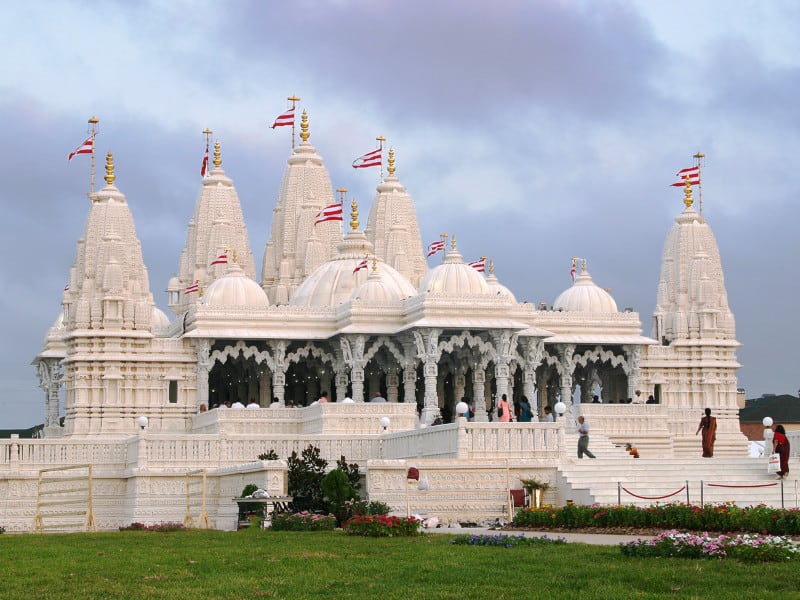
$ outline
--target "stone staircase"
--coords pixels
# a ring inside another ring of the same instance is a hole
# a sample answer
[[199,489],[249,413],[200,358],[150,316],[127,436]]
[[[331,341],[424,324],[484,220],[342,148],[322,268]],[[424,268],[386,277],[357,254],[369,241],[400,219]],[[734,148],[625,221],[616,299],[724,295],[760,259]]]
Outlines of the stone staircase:
[[[782,482],[767,472],[765,458],[737,458],[723,457],[707,459],[699,458],[634,458],[612,444],[603,444],[599,436],[592,436],[590,446],[597,459],[585,459],[569,458],[562,461],[557,476],[558,495],[561,502],[571,500],[578,504],[619,504],[645,506],[680,502],[696,504],[714,504],[733,502],[739,506],[763,505],[791,508],[800,506],[800,482],[792,475]],[[798,465],[790,465],[790,472],[796,473]]]

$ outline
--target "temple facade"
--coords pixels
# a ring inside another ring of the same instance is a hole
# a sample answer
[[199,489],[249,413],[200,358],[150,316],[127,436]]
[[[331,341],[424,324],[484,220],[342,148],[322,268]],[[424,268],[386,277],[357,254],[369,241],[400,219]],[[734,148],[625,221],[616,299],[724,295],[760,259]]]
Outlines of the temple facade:
[[[718,419],[718,454],[746,457],[746,442],[738,427],[735,320],[728,306],[719,250],[708,222],[694,209],[691,184],[685,184],[685,206],[666,235],[652,332],[645,336],[638,313],[619,310],[612,296],[592,280],[585,259],[576,264],[574,282],[548,306],[521,303],[486,264],[486,274],[463,260],[454,234],[428,264],[413,200],[398,178],[394,150],[388,152],[387,175],[378,186],[363,230],[358,205],[341,198],[344,220],[316,221],[321,210],[337,201],[323,160],[311,144],[308,117],[304,112],[299,143],[290,156],[276,202],[259,278],[235,186],[222,168],[222,150],[216,142],[212,169],[202,180],[196,206],[187,223],[186,245],[176,261],[176,275],[166,284],[170,317],[157,308],[127,199],[115,184],[113,156],[106,156],[105,187],[91,194],[89,211],[59,315],[34,362],[44,394],[44,439],[30,442],[28,476],[48,466],[45,447],[83,448],[55,464],[90,463],[92,455],[118,456],[106,462],[105,474],[128,509],[121,515],[106,514],[106,525],[137,516],[164,516],[152,486],[135,483],[121,471],[145,471],[155,463],[162,477],[181,477],[190,470],[216,468],[218,480],[235,482],[217,494],[235,493],[240,472],[259,471],[274,490],[284,485],[280,469],[247,466],[264,448],[296,449],[320,443],[335,462],[339,455],[386,467],[387,460],[464,455],[463,437],[506,427],[519,433],[519,440],[500,432],[495,449],[473,439],[471,458],[522,460],[547,458],[555,470],[564,452],[557,444],[572,433],[577,415],[590,414],[593,430],[614,445],[635,440],[657,457],[697,455],[695,429],[703,409],[709,407]],[[530,423],[498,424],[496,403],[504,393],[514,404],[527,397],[534,413]],[[465,429],[456,408],[461,401],[471,407],[473,429]],[[228,402],[258,403],[261,409],[225,410]],[[544,407],[560,407],[557,423],[544,422]],[[181,482],[170,481],[168,494],[180,494]],[[440,437],[451,423],[455,442]],[[387,428],[376,425],[381,414],[392,420]],[[20,495],[32,498],[34,492],[20,483]],[[316,402],[324,390],[330,403]],[[368,402],[379,393],[386,403]]]

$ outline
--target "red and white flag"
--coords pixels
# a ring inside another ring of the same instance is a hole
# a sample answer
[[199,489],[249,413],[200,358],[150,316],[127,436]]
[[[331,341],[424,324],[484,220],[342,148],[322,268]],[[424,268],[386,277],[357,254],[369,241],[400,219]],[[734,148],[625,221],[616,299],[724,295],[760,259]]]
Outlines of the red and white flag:
[[368,267],[367,259],[366,258],[362,260],[356,265],[356,266],[353,271],[354,274],[361,270],[369,268]]
[[187,287],[186,288],[184,292],[185,296],[186,295],[193,293],[198,293],[199,291],[199,280],[195,280],[195,282]]
[[71,161],[74,156],[80,154],[92,154],[94,141],[92,137],[89,137],[74,151],[70,153],[68,157],[68,161]]
[[573,282],[575,281],[576,269],[576,260],[573,259],[570,271],[570,274]]
[[273,129],[277,127],[286,126],[294,126],[295,107],[294,106],[277,117],[271,127]]
[[431,257],[437,253],[444,250],[444,241],[440,240],[432,242],[428,247],[427,257]]
[[343,221],[343,213],[342,204],[337,203],[327,206],[318,212],[314,225],[328,221]]
[[477,271],[481,273],[485,273],[485,259],[481,259],[477,261],[470,262],[469,265]]
[[382,166],[382,148],[378,148],[354,160],[352,166],[357,169],[378,166]]
[[212,267],[214,265],[228,264],[228,259],[227,252],[222,254],[221,254],[215,259],[211,262]]
[[64,292],[68,291],[70,289],[70,285],[68,282],[64,287]]
[[202,162],[201,171],[201,177],[206,177],[208,171],[209,149],[207,144],[205,151],[204,157]]
[[696,167],[687,168],[680,170],[677,174],[679,181],[670,185],[674,187],[681,187],[685,186],[685,181],[686,177],[689,177],[689,181],[691,185],[696,185],[700,184],[700,166],[694,166]]

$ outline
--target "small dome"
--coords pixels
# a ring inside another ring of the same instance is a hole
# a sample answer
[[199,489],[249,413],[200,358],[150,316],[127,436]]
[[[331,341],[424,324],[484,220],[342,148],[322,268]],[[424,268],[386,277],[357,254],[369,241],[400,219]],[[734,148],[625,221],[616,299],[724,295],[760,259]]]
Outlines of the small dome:
[[237,263],[231,263],[225,275],[217,279],[209,285],[201,300],[202,304],[209,306],[232,306],[265,307],[269,306],[269,301],[263,289],[254,281],[246,276]]
[[170,279],[168,283],[167,290],[169,292],[176,291],[180,291],[184,288],[181,285],[179,278],[174,274]]
[[490,291],[486,279],[475,269],[464,262],[462,256],[456,249],[452,249],[446,255],[442,264],[430,270],[420,283],[419,290],[422,293],[434,292],[463,295],[481,294],[488,295]]
[[491,272],[487,278],[487,283],[489,287],[490,293],[492,296],[506,297],[516,304],[516,299],[513,293],[505,286],[500,283],[494,272]]
[[613,313],[618,312],[616,303],[609,293],[595,284],[584,265],[581,273],[576,279],[572,286],[560,294],[553,304],[553,309],[574,312],[605,313]]
[[164,332],[169,329],[170,321],[166,314],[156,306],[154,304],[151,319],[151,328],[153,332]]
[[[374,269],[370,270],[367,280],[353,292],[351,299],[365,303],[378,303],[395,302],[416,295],[417,291],[408,281],[392,268],[387,265],[381,263],[375,265]],[[388,276],[390,271],[394,271],[397,276]]]

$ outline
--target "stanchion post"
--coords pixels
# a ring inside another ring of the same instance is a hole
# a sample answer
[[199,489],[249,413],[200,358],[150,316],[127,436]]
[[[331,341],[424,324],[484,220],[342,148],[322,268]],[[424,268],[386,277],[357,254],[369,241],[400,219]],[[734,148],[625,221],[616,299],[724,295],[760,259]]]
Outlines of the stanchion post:
[[618,482],[618,506],[621,506],[621,482]]
[[781,479],[781,508],[783,509],[785,508],[784,503],[784,481],[785,480]]
[[685,483],[686,491],[686,501],[687,505],[690,504],[690,500],[689,483],[687,479]]
[[704,487],[703,489],[704,484],[703,480],[700,480],[700,507],[704,506]]

